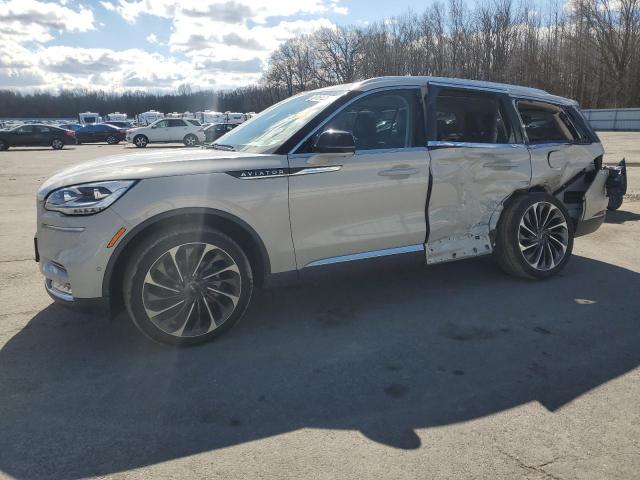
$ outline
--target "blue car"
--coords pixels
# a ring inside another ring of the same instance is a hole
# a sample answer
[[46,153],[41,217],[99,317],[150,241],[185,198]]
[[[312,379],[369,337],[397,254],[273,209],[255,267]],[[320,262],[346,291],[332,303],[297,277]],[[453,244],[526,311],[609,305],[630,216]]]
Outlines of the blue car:
[[77,131],[83,127],[83,125],[81,124],[73,123],[70,123],[66,124],[61,124],[59,127],[64,129],[76,132]]

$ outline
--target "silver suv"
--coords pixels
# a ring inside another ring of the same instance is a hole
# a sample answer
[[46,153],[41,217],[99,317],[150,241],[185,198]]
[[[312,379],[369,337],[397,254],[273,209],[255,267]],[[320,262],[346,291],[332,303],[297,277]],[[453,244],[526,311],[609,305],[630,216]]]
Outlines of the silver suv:
[[569,261],[575,236],[593,232],[603,223],[608,202],[606,184],[612,170],[602,166],[603,147],[573,101],[535,89],[493,83],[424,77],[386,77],[306,92],[280,102],[220,138],[211,148],[120,155],[75,166],[50,178],[39,191],[36,253],[47,291],[56,301],[81,307],[99,304],[115,310],[123,305],[140,331],[158,342],[182,345],[207,341],[231,328],[244,314],[256,286],[269,286],[340,265],[355,265],[392,256],[429,265],[493,253],[503,270],[518,277],[541,279],[558,273]]

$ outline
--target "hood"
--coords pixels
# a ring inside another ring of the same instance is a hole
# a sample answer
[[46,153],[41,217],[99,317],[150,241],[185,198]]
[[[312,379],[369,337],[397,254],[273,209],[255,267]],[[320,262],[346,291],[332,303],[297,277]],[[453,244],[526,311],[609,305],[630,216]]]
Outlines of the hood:
[[51,191],[59,188],[83,183],[112,180],[139,180],[147,178],[183,175],[204,174],[249,169],[287,167],[287,157],[283,155],[271,155],[224,151],[212,149],[184,149],[165,149],[155,152],[129,153],[101,158],[76,165],[57,173],[44,182],[38,192],[38,198],[42,199]]

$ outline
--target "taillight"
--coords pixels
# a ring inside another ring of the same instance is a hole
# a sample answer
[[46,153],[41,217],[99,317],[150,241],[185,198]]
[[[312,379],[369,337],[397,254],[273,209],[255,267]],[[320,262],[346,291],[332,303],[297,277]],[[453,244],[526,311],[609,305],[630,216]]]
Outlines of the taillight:
[[74,137],[75,136],[75,132],[67,130],[66,132],[65,130],[65,135],[70,137]]

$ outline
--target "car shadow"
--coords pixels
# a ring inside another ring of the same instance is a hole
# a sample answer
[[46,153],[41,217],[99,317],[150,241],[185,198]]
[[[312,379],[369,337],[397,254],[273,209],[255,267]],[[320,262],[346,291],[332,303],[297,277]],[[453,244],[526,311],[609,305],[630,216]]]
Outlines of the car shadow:
[[605,218],[605,223],[622,224],[631,221],[636,221],[640,220],[640,214],[623,210],[618,210],[614,211],[608,211]]
[[[26,152],[49,151],[54,151],[56,150],[51,147],[44,147],[40,148],[30,147],[26,147],[20,148],[12,147],[6,151],[13,152]],[[69,147],[71,146],[66,146],[61,150],[75,150],[75,146]]]
[[259,292],[246,318],[232,332],[212,343],[188,349],[163,348],[140,337],[123,317],[113,322],[51,306],[40,312],[0,350],[0,470],[18,478],[73,478],[109,474],[306,428],[352,429],[390,448],[413,449],[430,440],[428,432],[418,437],[414,429],[458,423],[503,411],[536,400],[552,413],[577,397],[637,367],[640,361],[640,332],[635,301],[640,274],[599,261],[575,256],[562,274],[544,282],[521,281],[502,275],[488,258],[426,268],[382,270],[375,275],[356,275],[325,282]]

